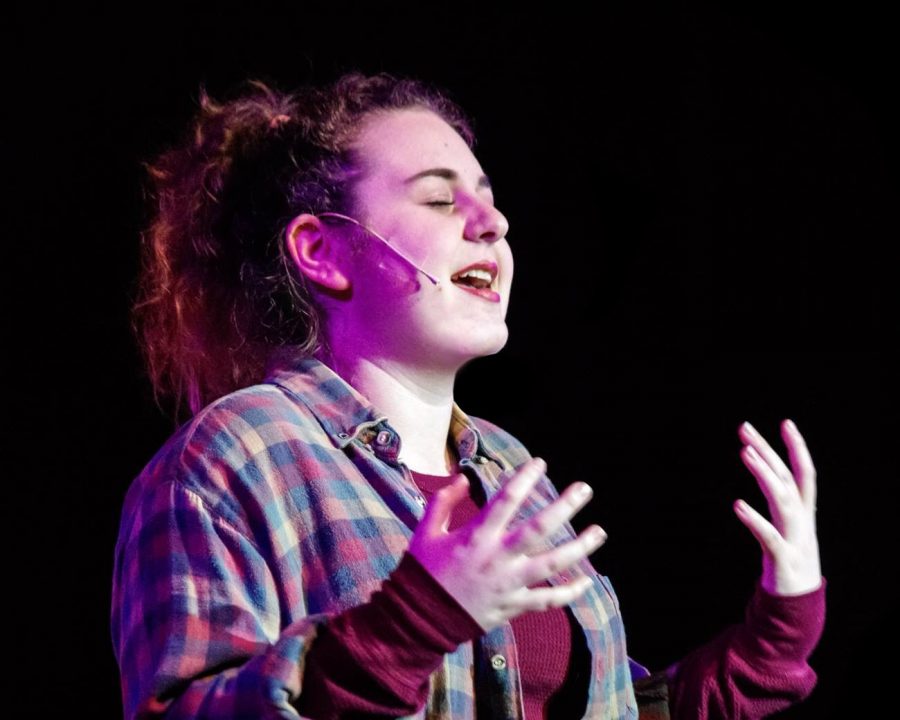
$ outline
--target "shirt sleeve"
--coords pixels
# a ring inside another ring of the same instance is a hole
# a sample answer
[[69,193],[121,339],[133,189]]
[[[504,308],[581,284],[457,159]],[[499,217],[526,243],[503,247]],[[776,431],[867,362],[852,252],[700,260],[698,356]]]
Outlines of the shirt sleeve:
[[302,693],[305,658],[320,628],[330,617],[325,614],[309,615],[279,631],[278,595],[264,555],[243,535],[211,512],[196,493],[175,480],[160,484],[143,498],[119,535],[113,588],[112,631],[115,652],[120,668],[125,719],[179,718],[299,718],[294,704]]
[[198,495],[177,481],[162,483],[140,503],[117,553],[113,611],[113,635],[120,666],[125,720],[136,718],[332,718],[354,713],[396,717],[415,713],[427,700],[430,675],[460,643],[484,633],[481,627],[408,552],[370,601],[338,614],[312,614],[279,631],[278,592],[263,554],[243,535],[209,509]]
[[825,579],[818,589],[796,596],[776,596],[765,591],[759,582],[745,613],[744,623],[733,626],[668,669],[670,707],[673,720],[748,720],[765,717],[783,710],[807,697],[816,685],[817,675],[807,662],[823,633],[825,613]]
[[429,691],[429,676],[441,663],[445,654],[454,651],[461,643],[483,634],[483,629],[410,553],[406,552],[395,570],[368,602],[345,611],[324,627],[320,636],[309,652],[304,682],[306,689],[299,699],[298,708],[303,715],[319,719],[372,716],[395,717],[412,714],[425,705]]

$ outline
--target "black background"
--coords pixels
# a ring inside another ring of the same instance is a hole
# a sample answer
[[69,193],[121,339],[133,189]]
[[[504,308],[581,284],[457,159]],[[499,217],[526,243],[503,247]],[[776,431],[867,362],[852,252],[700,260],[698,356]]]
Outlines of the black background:
[[360,5],[258,2],[250,4],[98,5],[13,11],[3,31],[6,80],[4,155],[9,173],[6,274],[12,412],[7,430],[13,498],[3,505],[8,535],[7,623],[14,630],[7,656],[23,673],[13,685],[15,716],[47,716],[79,708],[92,717],[120,717],[118,679],[108,627],[112,554],[124,490],[174,428],[154,405],[127,324],[137,265],[137,233],[144,219],[140,164],[179,135],[195,107],[201,81],[216,95],[248,75],[289,86],[330,80],[344,70],[386,71],[422,77],[446,88],[476,120],[477,155],[494,184],[497,204],[510,221],[516,272],[509,315],[510,340],[503,352],[464,368],[456,398],[469,413],[498,422],[545,459],[558,489],[583,479],[596,490],[591,505],[573,520],[577,529],[598,521],[610,535],[592,563],[613,580],[623,607],[631,655],[657,669],[740,618],[759,572],[759,546],[730,510],[737,496],[764,510],[764,498],[738,456],[737,426],[748,418],[783,455],[778,424],[791,416],[805,435],[819,473],[818,527],[829,598],[826,632],[812,660],[820,681],[811,699],[781,715],[787,718],[863,717],[876,709],[889,665],[874,663],[875,644],[897,630],[893,612],[894,438],[895,361],[887,346],[896,336],[894,265],[886,258],[897,242],[896,61],[888,12],[856,2],[852,10],[811,3],[663,4],[606,3],[592,9],[557,3],[525,13],[470,3]]

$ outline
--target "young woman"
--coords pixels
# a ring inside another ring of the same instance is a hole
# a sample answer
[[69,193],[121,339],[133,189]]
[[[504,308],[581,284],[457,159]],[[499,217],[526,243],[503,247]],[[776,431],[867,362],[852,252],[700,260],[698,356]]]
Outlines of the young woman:
[[817,677],[806,662],[822,631],[824,595],[815,529],[815,470],[802,437],[788,420],[781,427],[792,468],[749,425],[740,429],[744,460],[767,497],[772,521],[739,502],[735,511],[763,548],[763,574],[744,621],[669,668],[653,675],[628,657],[616,593],[587,559],[606,539],[596,524],[576,536],[569,520],[590,499],[591,489],[579,481],[558,494],[545,469],[510,432],[464,412],[454,401],[454,383],[461,366],[504,347],[513,268],[507,220],[495,205],[491,185],[474,154],[471,123],[439,89],[411,79],[349,73],[328,86],[284,93],[256,80],[224,103],[201,93],[201,108],[183,142],[149,164],[154,213],[144,238],[144,265],[135,319],[154,389],[188,403],[192,413],[147,465],[125,497],[116,555],[111,624],[126,717],[215,718],[311,717],[522,718],[761,717],[807,696]]

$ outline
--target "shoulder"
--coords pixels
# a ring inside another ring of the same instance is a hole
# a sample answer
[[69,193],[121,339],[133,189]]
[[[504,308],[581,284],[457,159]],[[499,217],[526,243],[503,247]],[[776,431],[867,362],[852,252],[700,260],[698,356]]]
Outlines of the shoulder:
[[315,445],[332,444],[309,409],[276,385],[263,383],[237,390],[210,403],[177,429],[158,450],[133,481],[127,492],[123,508],[123,520],[150,497],[159,494],[162,487],[174,485],[178,491],[189,494],[214,514],[240,528],[245,510],[239,506],[256,498],[262,503],[271,492],[270,483],[276,481],[281,470],[295,461],[298,452],[315,454]]
[[195,455],[214,456],[228,462],[239,464],[256,455],[263,454],[280,443],[305,440],[316,442],[323,437],[320,426],[307,406],[274,384],[260,383],[228,394],[209,404],[188,422],[181,438],[176,439],[171,449],[180,454],[183,460],[190,461]]

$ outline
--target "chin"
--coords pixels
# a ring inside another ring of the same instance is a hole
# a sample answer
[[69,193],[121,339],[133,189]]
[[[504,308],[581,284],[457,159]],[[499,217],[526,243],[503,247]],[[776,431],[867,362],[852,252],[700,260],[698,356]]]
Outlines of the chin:
[[446,368],[458,368],[479,357],[494,355],[504,348],[508,339],[509,332],[505,323],[474,327],[472,325],[458,326],[452,330],[444,325],[440,333],[416,342],[415,354],[423,364],[437,364]]
[[501,330],[487,334],[482,337],[476,337],[470,338],[466,348],[467,352],[466,354],[473,358],[492,355],[500,352],[507,343],[509,334],[508,329],[504,323]]

